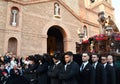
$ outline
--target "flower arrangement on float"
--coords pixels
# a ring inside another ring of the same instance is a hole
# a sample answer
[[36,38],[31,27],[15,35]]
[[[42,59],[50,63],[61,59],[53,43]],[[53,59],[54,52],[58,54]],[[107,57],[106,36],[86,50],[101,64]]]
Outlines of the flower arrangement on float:
[[120,34],[118,33],[116,33],[112,36],[114,36],[114,40],[116,41],[120,41]]
[[103,41],[108,39],[108,37],[104,34],[98,34],[100,35],[95,35],[94,38],[96,41]]
[[86,44],[90,42],[88,40],[84,40],[83,39],[82,43]]
[[85,37],[84,39],[83,37],[82,43],[85,44],[89,43],[89,41],[87,37]]

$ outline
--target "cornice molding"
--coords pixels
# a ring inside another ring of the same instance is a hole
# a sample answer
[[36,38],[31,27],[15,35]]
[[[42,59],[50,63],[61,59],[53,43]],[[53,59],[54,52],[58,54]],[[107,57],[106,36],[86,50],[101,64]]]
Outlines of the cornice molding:
[[88,7],[86,8],[91,9],[93,9],[102,4],[111,9],[111,10],[115,10],[114,9],[108,2],[102,1],[103,2],[94,3]]
[[[87,24],[88,24],[95,27],[99,27],[100,26],[96,23],[94,23],[84,19],[78,15],[67,5],[61,0],[35,0],[31,1],[33,0],[29,1],[17,0],[8,0],[6,1],[10,1],[21,4],[22,5],[26,5],[33,4],[46,2],[57,1],[62,5],[64,6],[66,10],[67,10],[77,19],[81,22]],[[90,11],[94,13],[95,13],[95,12],[89,9],[85,9]]]
[[[69,12],[81,22],[95,27],[99,28],[99,25],[97,24],[84,19],[76,14],[70,7],[65,4],[62,0],[58,0]],[[96,13],[97,15],[97,13],[91,10],[91,12]],[[85,9],[88,10],[90,11],[90,9]]]
[[93,13],[98,14],[98,13],[88,8],[85,9]]
[[111,6],[113,5],[111,5],[106,2],[107,3],[102,2],[104,5],[112,10],[113,10],[115,9]]
[[7,0],[10,1],[21,4],[22,5],[28,5],[33,4],[46,2],[54,1],[56,0],[29,0],[31,1],[23,0]]

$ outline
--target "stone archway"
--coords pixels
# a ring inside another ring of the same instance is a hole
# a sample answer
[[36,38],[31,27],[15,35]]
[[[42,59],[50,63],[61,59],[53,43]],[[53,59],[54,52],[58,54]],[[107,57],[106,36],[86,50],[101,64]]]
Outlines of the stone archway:
[[11,37],[10,39],[9,37],[8,44],[8,52],[12,52],[13,54],[17,55],[17,44],[18,42],[16,38],[15,37]]
[[[72,51],[74,51],[72,47],[71,48],[72,41],[70,32],[67,27],[67,26],[56,21],[57,22],[51,21],[53,22],[50,22],[44,26],[43,31],[42,29],[41,38],[42,36],[41,40],[42,40],[41,46],[42,48],[41,53],[47,53],[47,42],[48,34],[47,36],[48,30],[52,27],[57,27],[58,30],[59,28],[59,30],[62,34],[63,38],[63,42],[64,52],[69,51],[67,50]],[[46,45],[45,46],[45,44],[46,44]]]
[[65,32],[64,31],[61,27],[57,26],[53,26],[49,28],[47,34],[48,35],[47,42],[47,53],[50,53],[48,54],[53,55],[54,52],[58,51],[62,53],[64,52],[64,39],[66,36]]

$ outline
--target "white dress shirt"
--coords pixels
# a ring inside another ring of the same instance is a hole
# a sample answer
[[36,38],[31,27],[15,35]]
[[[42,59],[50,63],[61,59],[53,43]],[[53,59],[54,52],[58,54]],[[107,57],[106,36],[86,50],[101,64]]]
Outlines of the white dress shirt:
[[87,61],[88,62],[83,62],[80,68],[80,71],[82,71],[89,62]]
[[96,67],[98,63],[99,62],[96,62],[92,64],[94,68],[95,70],[96,68]]

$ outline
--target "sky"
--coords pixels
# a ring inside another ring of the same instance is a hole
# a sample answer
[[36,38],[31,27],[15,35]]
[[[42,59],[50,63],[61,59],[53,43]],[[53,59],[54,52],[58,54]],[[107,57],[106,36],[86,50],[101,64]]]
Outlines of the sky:
[[112,0],[112,6],[113,6],[115,10],[114,9],[115,18],[115,22],[117,26],[119,29],[120,32],[120,0]]

